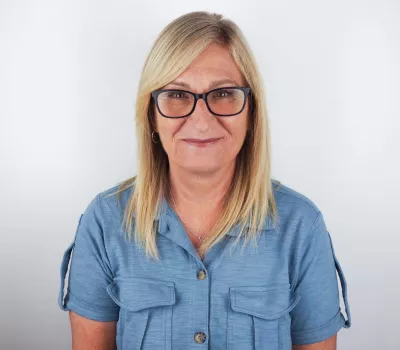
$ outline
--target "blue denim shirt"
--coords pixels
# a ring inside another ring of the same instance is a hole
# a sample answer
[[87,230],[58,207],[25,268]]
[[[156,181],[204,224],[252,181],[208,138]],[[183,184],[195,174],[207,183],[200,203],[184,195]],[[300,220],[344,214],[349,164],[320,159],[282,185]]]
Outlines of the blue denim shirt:
[[[322,213],[310,199],[282,184],[274,185],[274,194],[280,217],[279,226],[275,229],[267,219],[258,239],[258,249],[249,243],[242,249],[240,244],[231,248],[240,226],[233,227],[222,241],[213,247],[202,261],[174,210],[164,197],[158,219],[157,244],[160,254],[160,262],[146,260],[144,252],[133,240],[127,241],[121,228],[123,210],[132,188],[126,189],[121,195],[122,207],[114,196],[106,196],[117,190],[117,185],[96,195],[81,215],[74,239],[65,252],[62,260],[59,305],[62,310],[71,310],[89,319],[100,321],[118,321],[116,341],[118,349],[128,350],[145,349],[163,349],[186,350],[190,349],[267,350],[292,350],[292,344],[315,343],[331,337],[343,327],[348,328],[351,324],[345,277],[334,252],[330,235],[325,225]],[[347,319],[342,315],[336,270],[340,280]],[[64,282],[71,259],[67,291],[64,297]]]

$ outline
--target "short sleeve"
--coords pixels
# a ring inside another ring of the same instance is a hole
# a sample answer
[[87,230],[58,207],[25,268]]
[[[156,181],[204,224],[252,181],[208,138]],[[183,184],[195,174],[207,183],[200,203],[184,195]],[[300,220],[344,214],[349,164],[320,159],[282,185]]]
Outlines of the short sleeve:
[[[347,286],[343,272],[335,255],[330,234],[327,230],[321,212],[319,212],[318,216],[300,248],[296,264],[297,278],[293,287],[295,292],[301,297],[296,307],[291,312],[292,323],[291,330],[292,343],[297,345],[316,343],[327,339],[336,334],[342,327],[349,328],[351,324],[349,304],[347,298]],[[338,271],[342,289],[342,293],[348,319],[346,321],[341,311],[339,291],[336,271]]]
[[[119,312],[119,306],[112,300],[107,291],[107,287],[113,280],[112,270],[107,255],[104,234],[106,230],[106,223],[107,213],[106,203],[101,203],[100,195],[97,195],[89,204],[84,212],[80,217],[73,242],[68,247],[64,253],[60,270],[61,279],[60,283],[59,300],[58,302],[61,309],[65,311],[71,310],[80,315],[89,319],[100,321],[113,321],[118,320]],[[64,285],[69,263],[70,267],[67,291],[64,298]]]

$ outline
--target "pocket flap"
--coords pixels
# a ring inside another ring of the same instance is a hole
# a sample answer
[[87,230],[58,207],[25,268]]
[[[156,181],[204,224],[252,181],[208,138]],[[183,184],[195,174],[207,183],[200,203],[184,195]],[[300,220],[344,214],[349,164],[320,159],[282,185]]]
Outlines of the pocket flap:
[[232,310],[265,319],[272,320],[280,317],[291,311],[297,304],[300,298],[298,294],[289,290],[289,284],[285,285],[273,287],[249,286],[239,286],[230,288],[230,301]]
[[138,311],[146,308],[169,305],[175,304],[175,286],[173,282],[169,282],[157,280],[140,278],[122,278],[116,277],[114,281],[107,286],[107,292],[116,303],[121,307],[131,311]]

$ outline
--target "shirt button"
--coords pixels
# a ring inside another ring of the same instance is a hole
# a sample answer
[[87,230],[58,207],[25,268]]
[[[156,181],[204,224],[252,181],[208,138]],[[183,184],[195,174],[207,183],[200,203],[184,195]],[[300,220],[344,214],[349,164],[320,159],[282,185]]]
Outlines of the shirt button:
[[206,337],[205,333],[201,332],[196,332],[194,336],[194,338],[195,342],[200,344],[205,342],[206,338]]
[[200,269],[197,274],[197,278],[200,280],[204,280],[206,277],[206,271],[204,269]]

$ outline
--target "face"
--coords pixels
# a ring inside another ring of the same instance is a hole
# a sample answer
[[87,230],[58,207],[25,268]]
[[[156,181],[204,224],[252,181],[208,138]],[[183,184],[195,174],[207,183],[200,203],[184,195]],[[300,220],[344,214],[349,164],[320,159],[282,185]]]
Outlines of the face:
[[[208,109],[204,100],[199,99],[192,114],[184,118],[172,119],[163,117],[155,106],[155,131],[158,132],[164,149],[168,155],[170,166],[176,165],[189,171],[196,172],[213,172],[224,167],[232,165],[243,144],[248,126],[248,99],[243,110],[240,114],[226,117],[213,115]],[[196,93],[203,93],[216,88],[232,86],[246,86],[245,82],[239,69],[227,49],[213,43],[207,47],[177,79],[162,88],[187,90]],[[218,139],[214,142],[206,143],[191,142],[187,139],[205,140],[210,139]]]

